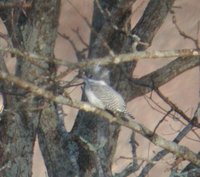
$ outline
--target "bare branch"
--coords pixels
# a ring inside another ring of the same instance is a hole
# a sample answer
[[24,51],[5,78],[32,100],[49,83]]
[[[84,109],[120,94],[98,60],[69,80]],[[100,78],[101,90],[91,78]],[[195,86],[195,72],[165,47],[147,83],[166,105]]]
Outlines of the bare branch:
[[89,48],[89,46],[84,40],[80,33],[78,28],[76,29],[72,29],[72,30],[77,36],[83,45],[87,48]]
[[[175,60],[174,60],[168,64],[159,69],[148,74],[136,80],[137,79],[134,80],[131,88],[130,89],[130,94],[128,97],[128,101],[133,99],[134,98],[146,94],[144,93],[149,93],[153,88],[153,82],[156,87],[159,87],[164,84],[171,80],[182,73],[196,66],[200,65],[200,58],[198,57],[179,57]],[[137,87],[134,85],[137,85],[141,87]]]
[[[173,141],[173,142],[178,143],[192,130],[193,126],[190,122],[187,126],[184,126],[186,127],[182,129]],[[149,172],[156,164],[157,163],[147,163],[143,169],[142,170],[139,176],[137,177],[145,177]],[[151,160],[152,161],[158,161],[160,160],[169,153],[169,151],[163,150],[162,150],[156,154]],[[192,120],[192,122],[195,118],[195,117]]]
[[142,163],[139,165],[135,165],[134,163],[130,163],[123,171],[114,175],[114,177],[126,177],[133,173],[134,172],[138,170],[139,170],[140,166],[141,168]]
[[115,176],[113,177],[126,177],[131,174],[137,171],[138,169],[139,171],[139,169],[143,163],[144,159],[143,158],[142,161],[139,165],[137,162],[138,161],[136,160],[141,160],[140,158],[138,159],[136,156],[136,145],[138,145],[138,144],[135,140],[135,132],[134,134],[133,130],[130,138],[130,142],[132,150],[132,154],[133,158],[129,158],[134,162],[131,163],[124,169],[119,173],[115,174]]
[[119,118],[113,116],[107,112],[97,108],[89,104],[78,101],[72,100],[68,98],[64,97],[60,95],[59,96],[55,96],[52,92],[46,90],[35,85],[22,80],[17,77],[8,74],[2,71],[0,71],[0,78],[4,80],[6,80],[19,86],[24,89],[28,90],[37,95],[43,96],[45,98],[58,103],[66,105],[89,112],[92,112],[107,119],[110,122],[115,122],[119,124],[129,128],[142,135],[156,145],[161,147],[172,153],[177,157],[180,157],[193,163],[197,165],[200,165],[200,159],[197,154],[196,154],[186,147],[177,144],[168,140],[167,140],[156,134],[153,134],[153,132],[141,124],[138,123],[131,120],[129,121],[125,121]]
[[[164,115],[166,114],[167,110],[161,106],[155,101],[151,98],[151,96],[148,97],[147,95],[144,95],[144,98],[150,107],[154,110]],[[154,105],[152,105],[153,102]],[[158,107],[155,107],[156,106]]]
[[67,0],[67,1],[74,9],[79,16],[85,21],[88,26],[92,31],[102,42],[103,46],[107,49],[108,49],[110,55],[113,56],[114,56],[114,53],[107,43],[104,39],[104,37],[100,34],[96,32],[86,17],[82,14],[81,13],[77,8],[71,1]]
[[0,9],[17,8],[16,7],[25,9],[30,8],[31,8],[31,6],[32,4],[25,1],[24,0],[20,0],[20,1],[9,2],[3,1],[4,2],[0,1]]
[[[75,53],[78,60],[79,61],[83,61],[81,60],[85,59],[85,53],[88,49],[88,47],[84,49],[80,50],[77,48],[73,40],[68,36],[64,34],[61,34],[59,31],[58,33],[59,35],[68,41],[69,41],[69,42],[71,45]],[[81,39],[79,40],[84,40],[81,38],[80,33],[79,36]]]
[[[164,115],[168,112],[166,108],[162,107],[161,105],[151,98],[151,96],[149,97],[145,95],[144,97],[150,107],[154,110]],[[168,116],[179,121],[180,122],[184,125],[186,124],[181,120],[180,121],[179,117],[171,113],[168,115]]]
[[[155,59],[162,58],[181,57],[185,57],[183,58],[177,58],[176,62],[184,60],[194,60],[193,62],[197,60],[197,62],[190,64],[194,64],[198,65],[200,61],[191,57],[199,56],[200,54],[200,50],[196,49],[183,49],[181,50],[165,50],[149,51],[145,51],[126,54],[122,54],[114,56],[115,57],[107,56],[102,58],[90,59],[84,60],[83,62],[75,63],[70,62],[55,58],[51,59],[58,65],[65,66],[72,70],[81,68],[85,68],[94,66],[98,64],[99,65],[119,64],[121,63],[135,60],[138,61],[142,59]],[[0,48],[0,53],[1,51],[6,52],[10,52],[10,53],[15,55],[20,56],[34,64],[40,66],[39,62],[44,61],[49,62],[49,58],[48,57],[35,55],[27,52],[21,52],[21,51],[14,48]],[[184,64],[183,69],[188,67],[188,63],[191,63],[188,61]],[[174,70],[172,71],[177,71],[178,73],[178,70]],[[175,63],[172,64],[175,65]],[[178,64],[177,62],[176,65]]]
[[[197,120],[198,120],[197,116],[198,108],[196,111],[194,115],[194,116],[193,120],[189,120],[191,119],[186,115],[185,114],[184,112],[178,108],[177,109],[178,109],[178,112],[175,110],[174,109],[175,113],[176,113],[178,113],[179,117],[175,115],[172,115],[171,112],[168,116],[178,121],[185,126],[186,126],[186,125],[185,121],[180,119],[179,115],[180,116],[182,116],[184,115],[179,114],[179,112],[184,114],[185,117],[186,116],[188,118],[189,122],[191,122],[194,126],[199,127],[199,124]],[[166,115],[166,114],[168,111],[164,108],[162,107],[150,97],[144,96],[145,99],[151,108],[156,111],[162,114]],[[199,139],[200,139],[200,138],[198,134],[198,133],[195,132],[195,130],[191,130],[195,136]],[[148,100],[147,98],[149,98],[159,109],[156,108],[152,105],[151,104]],[[198,140],[188,137],[185,138],[187,138],[194,141],[198,141]],[[173,102],[172,104],[175,105],[177,107]],[[171,109],[173,110],[173,108]],[[161,121],[162,123],[162,120]]]
[[[135,34],[140,37],[141,41],[149,43],[151,46],[151,43],[155,35],[163,23],[168,13],[172,7],[174,3],[175,0],[164,0],[160,1],[150,0],[145,10],[143,15],[135,27],[132,31],[132,34]],[[140,50],[143,50],[147,48],[148,47],[143,45],[138,47],[140,47]]]
[[164,96],[158,88],[154,88],[155,92],[161,97],[159,98],[162,98],[164,102],[168,104],[171,108],[173,110],[183,117],[185,121],[186,120],[188,122],[190,122],[191,121],[189,117],[180,109],[177,107],[179,106],[177,106],[168,98]]
[[167,114],[166,113],[163,117],[158,123],[154,129],[153,133],[155,133],[159,126],[165,119],[172,111],[172,109],[168,111]]
[[[69,41],[70,44],[75,52],[76,56],[79,51],[76,46],[73,40],[68,36],[59,32],[58,31],[58,35],[65,39],[65,40]],[[79,59],[78,56],[77,58]]]
[[193,37],[187,34],[182,30],[181,29],[178,25],[177,22],[176,17],[174,12],[172,10],[173,16],[172,17],[172,21],[178,31],[180,35],[187,39],[189,39],[193,41],[197,49],[198,48],[200,47],[199,44],[198,38],[196,39]]
[[33,54],[23,51],[25,52],[23,52],[15,48],[1,48],[0,46],[0,53],[3,52],[9,52],[14,55],[21,57],[23,57],[23,59],[25,59],[31,63],[32,64],[39,67],[40,68],[45,69],[47,68],[43,68],[41,64],[42,60],[47,61],[45,62],[50,62],[47,60],[50,60],[46,57],[43,57]]

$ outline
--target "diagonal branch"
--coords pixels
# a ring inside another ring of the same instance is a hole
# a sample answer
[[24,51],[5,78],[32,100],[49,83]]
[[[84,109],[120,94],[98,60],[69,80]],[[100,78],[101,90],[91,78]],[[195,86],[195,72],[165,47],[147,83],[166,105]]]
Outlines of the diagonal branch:
[[[168,98],[165,96],[163,94],[158,88],[154,88],[154,90],[163,101],[171,107],[171,110],[173,110],[180,115],[181,115],[182,118],[188,122],[190,122],[191,121],[189,117],[177,106]],[[198,127],[200,126],[198,125],[197,125]]]
[[159,69],[148,74],[138,79],[133,81],[132,88],[130,89],[129,101],[132,100],[132,99],[150,92],[153,88],[153,85],[158,88],[163,85],[165,84],[177,76],[188,70],[200,65],[200,60],[199,56],[194,56],[192,57],[179,57],[168,64]]
[[[191,123],[189,123],[184,129],[180,131],[180,132],[173,141],[173,142],[178,143],[190,132],[190,129],[191,131],[193,127]],[[149,172],[156,164],[154,163],[147,163],[142,170],[139,176],[137,177],[145,177]],[[169,152],[165,150],[162,150],[156,154],[151,160],[152,161],[158,161],[168,154]]]
[[105,118],[110,122],[114,122],[126,127],[127,127],[142,135],[156,145],[159,146],[172,153],[177,157],[180,157],[193,163],[193,164],[200,165],[200,159],[197,154],[193,152],[188,148],[184,146],[178,145],[177,143],[173,142],[170,141],[163,138],[157,134],[152,134],[154,133],[143,125],[133,121],[125,121],[121,119],[114,117],[110,114],[107,112],[97,108],[89,104],[83,102],[77,101],[75,101],[60,95],[56,96],[51,92],[37,86],[31,83],[22,80],[17,77],[14,76],[6,73],[2,71],[0,71],[0,78],[4,80],[6,80],[19,86],[24,89],[28,90],[37,95],[43,96],[45,98],[58,103],[66,105],[89,112],[92,112],[101,116]]
[[[200,50],[198,49],[183,49],[179,50],[164,50],[148,51],[144,51],[125,54],[122,54],[113,56],[109,56],[97,58],[90,58],[83,61],[82,62],[74,63],[64,60],[56,58],[52,58],[56,65],[64,66],[71,70],[80,69],[91,67],[97,65],[103,65],[101,66],[113,64],[117,65],[124,62],[127,62],[135,60],[137,61],[146,59],[150,60],[151,59],[156,59],[161,58],[166,59],[164,58],[179,57],[185,57],[183,58],[177,58],[179,59],[177,62],[179,61],[180,64],[187,64],[191,62],[189,61],[184,61],[187,63],[180,63],[180,61],[179,60],[192,60],[192,56],[193,58],[196,56],[200,56]],[[49,58],[48,57],[32,54],[34,53],[23,52],[15,48],[4,48],[0,47],[0,52],[9,52],[17,56],[22,57],[28,61],[33,64],[41,67],[41,61],[48,62],[49,62]],[[175,64],[177,65],[178,63],[171,64],[173,65]],[[177,68],[174,65],[175,69]]]
[[[151,44],[152,41],[155,35],[160,28],[164,21],[168,13],[171,9],[175,1],[176,0],[164,0],[160,1],[150,0],[146,8],[142,17],[139,21],[135,27],[132,31],[132,34],[134,34],[138,36],[141,40],[142,41]],[[143,45],[141,45],[139,46],[140,50],[143,50],[147,48],[147,46]]]
[[[94,60],[92,59],[88,59],[78,63],[73,63],[59,59],[55,58],[53,59],[57,65],[65,66],[70,70],[80,69],[87,68],[91,68],[92,66],[99,65],[119,64],[123,62],[126,62],[134,60],[141,60],[146,58],[151,59],[161,58],[178,57],[176,60],[174,60],[168,64],[157,70],[136,80],[136,79],[129,81],[133,83],[129,88],[128,86],[126,91],[128,100],[129,101],[137,97],[145,94],[151,91],[151,87],[154,81],[156,87],[159,87],[164,84],[171,80],[182,73],[196,66],[200,65],[200,60],[199,56],[200,54],[200,50],[184,49],[183,50],[151,51],[138,52],[126,54],[117,55],[114,57],[106,56],[108,57],[99,58]],[[22,52],[14,48],[0,48],[0,52],[9,52],[18,56],[22,57],[27,60],[31,63],[41,67],[41,60],[46,62],[50,61],[48,57],[40,56],[25,52]]]

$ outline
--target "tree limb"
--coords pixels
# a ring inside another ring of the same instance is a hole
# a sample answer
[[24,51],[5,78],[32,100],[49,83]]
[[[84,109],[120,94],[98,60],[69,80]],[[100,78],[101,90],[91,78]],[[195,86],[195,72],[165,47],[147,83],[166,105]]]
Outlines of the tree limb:
[[138,79],[133,80],[132,82],[132,86],[130,90],[129,94],[128,99],[128,101],[132,100],[132,99],[150,92],[153,88],[153,84],[154,85],[159,88],[159,87],[163,85],[177,76],[188,70],[197,66],[200,65],[200,57],[198,56],[195,56],[191,57],[179,57],[168,64],[159,69],[148,74]]
[[[100,65],[105,66],[103,65],[117,64],[115,65],[125,62],[127,62],[135,60],[137,61],[146,59],[150,60],[151,59],[162,59],[176,57],[183,57],[185,58],[180,58],[178,59],[190,60],[192,56],[194,57],[200,55],[200,50],[198,49],[181,49],[179,50],[166,50],[146,51],[136,52],[132,53],[115,55],[114,57],[110,56],[103,57],[99,58],[90,58],[85,60],[81,62],[76,63],[68,62],[68,61],[56,58],[52,58],[56,65],[60,66],[64,66],[68,67],[69,70],[88,68],[96,65]],[[1,48],[0,46],[0,52],[9,52],[12,54],[22,57],[31,63],[35,65],[41,66],[40,65],[41,61],[49,62],[49,58],[48,57],[36,55],[32,53],[30,53],[23,51],[23,52],[15,48]]]
[[15,8],[22,8],[27,9],[25,8],[30,8],[32,4],[24,1],[22,0],[14,2],[12,2],[0,1],[0,9],[4,9]]
[[[164,0],[160,1],[150,0],[144,12],[143,16],[142,16],[137,24],[131,32],[131,33],[136,35],[140,38],[142,42],[148,42],[150,47],[150,45],[155,35],[160,28],[164,21],[168,13],[171,9],[175,1],[176,0]],[[146,49],[148,47],[144,45],[139,45],[139,49],[142,50]]]
[[[92,60],[94,59],[89,59],[85,61],[77,63],[73,63],[54,58],[55,64],[65,66],[70,70],[81,68],[81,69],[85,68],[89,68],[96,65],[101,65],[118,64],[122,62],[125,62],[133,60],[139,60],[147,58],[149,59],[164,58],[180,56],[175,60],[174,60],[168,64],[157,70],[138,79],[133,79],[131,88],[126,93],[128,94],[127,99],[129,101],[136,97],[143,95],[151,90],[152,80],[158,88],[159,87],[164,84],[171,80],[185,71],[190,69],[196,66],[200,65],[200,57],[199,59],[200,51],[198,50],[185,49],[181,50],[177,50],[157,51],[147,51],[125,54],[118,55],[113,58],[109,56]],[[0,48],[0,51],[9,52],[16,55],[24,58],[38,66],[40,66],[40,60],[48,62],[48,57],[38,56],[26,52],[22,52],[16,49],[4,48]]]
[[[174,142],[178,144],[192,129],[193,127],[192,123],[190,123],[182,129],[178,134],[173,141]],[[147,163],[142,170],[138,177],[145,177],[148,173],[149,175],[149,171],[157,164],[153,163]],[[162,150],[158,152],[151,160],[152,161],[156,161],[156,162],[163,158],[165,156],[170,152],[166,150]],[[194,117],[192,120],[195,119]]]
[[67,98],[60,95],[56,96],[51,92],[37,86],[31,83],[29,83],[18,78],[14,76],[8,74],[2,71],[1,73],[0,71],[0,78],[8,81],[12,83],[14,83],[24,89],[28,90],[37,95],[43,96],[45,98],[58,103],[66,105],[89,112],[92,112],[107,119],[110,123],[115,122],[119,124],[129,128],[142,135],[156,145],[161,147],[172,153],[177,157],[182,157],[182,158],[191,162],[197,165],[200,165],[200,159],[197,154],[196,154],[186,147],[177,144],[168,140],[167,140],[156,134],[153,134],[153,132],[141,124],[138,123],[133,121],[124,121],[121,119],[114,117],[110,114],[107,112],[97,108],[89,104],[78,101],[73,101]]

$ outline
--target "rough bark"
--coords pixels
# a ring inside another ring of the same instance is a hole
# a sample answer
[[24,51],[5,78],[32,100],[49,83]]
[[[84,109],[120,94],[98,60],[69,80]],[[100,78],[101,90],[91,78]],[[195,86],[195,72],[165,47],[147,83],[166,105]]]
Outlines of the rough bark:
[[[160,28],[169,12],[172,8],[173,4],[174,4],[175,0],[168,0],[158,1],[150,0],[150,1],[147,6],[142,17],[141,17],[139,21],[134,28],[133,28],[131,33],[136,35],[142,40],[140,41],[147,42],[150,46],[151,44],[153,39],[157,32]],[[143,50],[147,48],[149,46],[143,46],[139,45],[138,48],[138,50]]]
[[[75,125],[73,129],[73,133],[79,136],[83,137],[90,143],[94,145],[98,149],[97,156],[90,156],[90,154],[87,154],[88,158],[91,163],[87,163],[82,169],[83,176],[111,176],[111,166],[113,155],[115,152],[118,135],[120,128],[118,125],[113,125],[102,119],[91,114],[86,113],[80,111],[76,120]],[[93,32],[91,35],[89,58],[96,58],[101,57],[107,54],[112,55],[112,50],[115,53],[124,52],[128,52],[122,49],[126,43],[126,40],[128,40],[128,36],[121,34],[121,25],[124,27],[128,25],[127,21],[131,13],[130,4],[134,2],[129,1],[129,5],[128,8],[125,4],[126,1],[122,1],[126,9],[125,13],[119,15],[127,18],[117,18],[113,19],[112,23],[120,27],[118,30],[114,29],[112,25],[107,22],[104,17],[99,10],[97,6],[94,6],[93,21],[93,28],[98,34]],[[110,68],[108,69],[112,70],[109,80],[116,89],[121,92],[124,98],[128,100],[128,96],[127,89],[130,85],[129,82],[132,75],[132,70],[134,67],[134,63],[133,62],[124,64]],[[151,36],[154,36],[157,30],[162,24],[169,10],[173,3],[169,3],[169,7],[164,14],[162,10],[166,5],[166,0],[162,3],[158,2],[153,3],[150,0],[149,6],[159,11],[152,18],[159,18],[158,24],[153,23],[151,32]],[[115,1],[116,6],[112,7],[107,0],[101,0],[100,3],[105,8],[103,9],[108,9],[112,14],[117,9],[119,1]],[[100,73],[96,73],[90,69],[90,74],[94,77],[98,77],[95,75],[100,75]],[[145,18],[151,18],[151,14],[144,14]],[[146,29],[137,27],[141,31],[146,31]],[[104,45],[104,42],[108,43],[110,47]],[[132,42],[126,47],[131,48]],[[91,169],[87,173],[84,169]],[[81,155],[80,153],[80,158],[85,158]],[[119,23],[118,19],[122,19]],[[105,41],[102,41],[101,37],[105,40]],[[101,163],[98,162],[99,158]]]
[[[27,177],[32,175],[32,160],[34,143],[35,141],[38,123],[41,112],[38,107],[42,106],[43,100],[39,97],[35,97],[30,93],[23,96],[13,96],[5,95],[6,104],[5,107],[7,110],[2,117],[1,126],[1,147],[1,152],[0,167],[9,164],[6,168],[0,171],[0,176],[5,177]],[[32,2],[31,8],[27,11],[26,16],[21,9],[15,8],[2,11],[1,16],[5,21],[9,36],[11,36],[13,46],[24,52],[27,51],[34,54],[46,56],[50,58],[53,57],[55,40],[56,36],[59,12],[60,5],[60,1],[44,1],[42,2],[37,0]],[[28,81],[40,86],[41,85],[47,83],[45,76],[48,76],[48,80],[52,74],[49,74],[49,63],[41,62],[42,67],[47,68],[45,70],[33,65],[29,62],[21,59],[23,58],[17,57],[16,75]],[[21,89],[13,87],[12,92],[24,92]]]
[[[156,35],[156,33],[162,25],[166,18],[168,13],[172,7],[175,0],[168,0],[158,1],[150,0],[142,16],[139,21],[136,25],[131,31],[132,36],[133,35],[137,35],[140,39],[142,42],[146,42],[150,46],[154,36]],[[129,62],[126,64],[120,65],[116,67],[113,68],[111,76],[113,79],[113,83],[117,84],[116,85],[116,88],[120,91],[127,100],[131,100],[132,96],[128,94],[131,92],[133,93],[135,89],[138,90],[138,87],[133,84],[131,84],[132,78],[132,72],[137,64],[134,60],[134,62]],[[133,38],[129,36],[128,36],[124,42],[123,45],[123,51],[121,52],[128,52],[132,51]],[[137,50],[141,51],[146,49],[149,46],[142,45],[138,45]]]
[[[28,93],[21,96],[4,95],[5,99],[5,106],[7,110],[1,117],[0,122],[0,176],[6,177],[23,176],[21,177],[31,176],[32,158],[35,139],[37,133],[39,140],[40,147],[42,152],[49,177],[82,176],[89,177],[112,177],[111,167],[114,154],[115,153],[120,126],[118,124],[112,123],[101,117],[87,112],[79,111],[73,130],[69,133],[65,131],[63,120],[58,114],[59,105],[53,102],[44,100],[43,98]],[[44,1],[34,0],[25,15],[20,8],[11,8],[19,6],[14,4],[6,4],[9,8],[0,12],[0,16],[5,20],[5,24],[12,39],[13,46],[24,52],[28,52],[49,58],[48,63],[42,59],[40,63],[45,70],[40,67],[34,65],[18,56],[17,61],[16,74],[17,76],[38,86],[41,86],[57,95],[56,84],[53,79],[56,71],[53,59],[55,55],[53,53],[57,30],[60,5],[60,0],[54,0]],[[134,42],[128,33],[130,25],[131,6],[136,0],[99,0],[103,10],[107,10],[111,13],[111,18],[99,10],[95,2],[94,9],[89,54],[89,58],[97,58],[120,53],[126,53],[132,50],[132,43]],[[186,70],[198,65],[200,61],[198,57],[194,57],[190,60],[179,58],[158,70],[147,75],[137,80],[132,79],[132,71],[138,62],[131,62],[117,66],[113,66],[103,67],[104,71],[112,70],[108,75],[107,79],[124,97],[128,101],[149,92],[154,84],[158,87],[164,84]],[[143,42],[151,43],[156,33],[162,24],[173,4],[174,0],[166,0],[160,1],[150,0],[150,1],[143,15],[138,23],[131,33],[139,36]],[[153,133],[143,127],[133,123],[128,126],[126,122],[122,122],[123,125],[138,131],[157,145],[162,144],[162,147],[173,153],[177,152],[179,146],[164,140],[157,135],[152,136]],[[9,82],[1,81],[0,86],[1,90],[10,89],[20,93],[25,91],[13,86]],[[95,73],[92,68],[86,71],[94,77],[101,73]],[[191,152],[187,149],[182,147],[181,152],[178,156],[184,156],[184,152]],[[145,50],[145,46],[139,46],[138,50]],[[7,72],[3,67],[3,63],[0,63],[2,71]],[[197,164],[199,164],[199,160],[193,158]],[[136,171],[138,165],[134,163]],[[190,174],[194,171],[187,171]],[[192,153],[192,158],[196,155]],[[185,158],[192,159],[185,156]]]
[[166,65],[160,68],[155,71],[144,76],[138,79],[131,79],[130,82],[130,91],[128,87],[127,90],[128,99],[129,101],[135,98],[145,94],[148,93],[153,90],[153,87],[159,87],[165,84],[179,75],[184,72],[195,67],[200,65],[200,60],[199,56],[195,56],[197,57],[190,57],[182,58],[184,57],[179,57]]
[[[92,114],[87,113],[80,111],[76,120],[75,125],[73,129],[73,133],[79,136],[81,136],[96,147],[97,151],[96,156],[92,156],[87,153],[80,154],[80,159],[83,159],[87,155],[90,162],[84,165],[81,161],[79,164],[82,163],[81,168],[81,176],[105,176],[107,177],[112,176],[111,169],[112,161],[114,153],[115,153],[116,145],[120,128],[119,125],[111,124],[107,121],[103,119]],[[112,50],[119,53],[118,48],[122,48],[120,46],[116,47],[116,44],[123,44],[119,41],[124,38],[118,38],[114,37],[121,32],[114,29],[113,24],[117,26],[124,26],[131,14],[131,4],[135,1],[128,0],[120,1],[116,0],[112,1],[104,0],[100,0],[100,4],[103,8],[108,10],[113,16],[114,13],[116,18],[110,19],[109,20],[105,19],[105,14],[101,13],[95,2],[94,7],[92,24],[93,30],[91,36],[89,58],[95,58],[104,56],[108,54],[112,54]],[[93,69],[90,69],[90,73],[93,77],[97,77],[100,73],[95,73]],[[105,42],[110,45],[105,47]],[[107,78],[108,82],[110,81],[110,78]],[[88,169],[87,171],[84,169]]]

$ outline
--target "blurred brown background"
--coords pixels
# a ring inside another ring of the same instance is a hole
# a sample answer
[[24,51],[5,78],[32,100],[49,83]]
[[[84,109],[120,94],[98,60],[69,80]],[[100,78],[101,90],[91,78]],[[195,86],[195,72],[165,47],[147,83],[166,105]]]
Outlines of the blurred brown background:
[[[197,67],[182,74],[162,87],[162,92],[168,97],[189,116],[192,116],[200,99],[200,68]],[[88,43],[89,40],[90,30],[84,21],[76,12],[70,4],[63,0],[62,3],[62,8],[60,16],[59,27],[58,31],[67,35],[73,40],[79,49],[83,47],[76,35],[71,29],[79,29],[79,31],[84,40]],[[172,21],[172,15],[169,14],[163,25],[155,37],[151,47],[147,50],[173,49],[194,48],[193,42],[180,36]],[[179,27],[186,33],[196,38],[197,30],[197,24],[200,20],[200,5],[199,0],[177,0],[175,4],[175,13]],[[140,97],[128,103],[128,109],[137,119],[135,120],[153,130],[163,115],[157,111],[152,109],[144,98],[145,97]],[[113,167],[113,172],[117,172],[119,171],[131,162],[132,160],[120,158],[120,156],[131,157],[131,153],[129,143],[129,139],[131,131],[129,129],[122,127],[118,144],[117,152]],[[148,73],[164,65],[173,59],[157,59],[155,60],[144,60],[139,62],[136,69],[133,74],[133,77],[139,77]],[[76,62],[76,58],[73,49],[68,41],[59,36],[58,36],[55,49],[56,57],[65,60]],[[140,144],[137,150],[137,156],[149,160],[160,148],[156,147],[140,135],[136,134],[136,141]],[[174,138],[182,127],[180,123],[168,118],[160,126],[157,131],[160,135],[170,140]],[[33,177],[45,177],[47,176],[43,160],[39,148],[37,141],[35,145],[33,164]],[[155,166],[149,175],[155,177],[165,176],[169,175],[172,159],[174,159],[173,155],[168,155]],[[79,0],[70,0],[80,11],[84,15],[91,21],[93,6],[93,0],[87,0],[81,1]],[[136,24],[144,9],[148,1],[146,0],[140,0],[133,6],[133,12],[132,25]],[[67,115],[65,119],[67,131],[70,130],[73,125],[77,110],[65,106],[65,111]],[[198,152],[200,147],[199,143],[186,137],[181,143],[183,145],[189,146],[193,151]],[[80,99],[81,92],[79,88],[71,89],[71,96],[76,99]],[[158,104],[169,110],[168,106],[154,94],[152,97]],[[14,70],[14,59],[9,59],[7,63],[12,71]],[[191,133],[186,136],[195,139],[194,135]],[[72,78],[75,73],[71,73],[66,79]],[[6,32],[2,25],[0,26],[1,32]],[[137,174],[133,174],[129,176],[132,177],[137,176]],[[182,163],[179,167],[182,167],[186,164]]]

